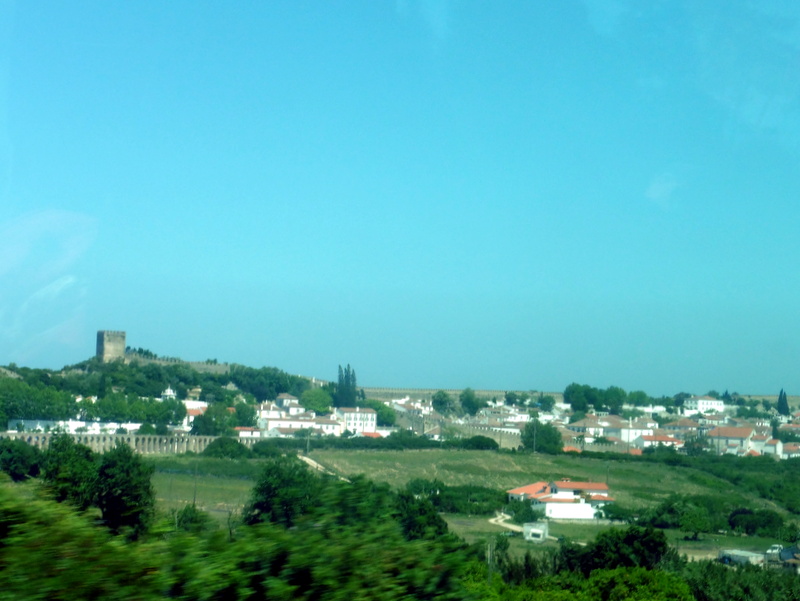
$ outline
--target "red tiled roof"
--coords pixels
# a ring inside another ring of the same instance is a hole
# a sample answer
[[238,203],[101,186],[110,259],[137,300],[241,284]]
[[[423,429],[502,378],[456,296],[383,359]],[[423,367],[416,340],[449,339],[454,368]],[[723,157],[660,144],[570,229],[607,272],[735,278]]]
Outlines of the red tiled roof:
[[573,498],[549,498],[537,499],[538,502],[543,503],[564,503],[573,504],[579,502],[578,496]]
[[507,491],[507,494],[522,495],[530,496],[544,492],[549,490],[549,485],[545,482],[541,481],[521,487],[510,490]]
[[605,483],[589,482],[582,482],[567,480],[562,480],[551,483],[559,489],[568,490],[604,491],[608,491],[608,487]]
[[716,427],[708,433],[708,437],[719,438],[726,438],[745,439],[751,436],[754,432],[753,428],[745,427]]
[[680,443],[680,441],[672,436],[664,435],[643,435],[641,439],[652,442],[661,442]]

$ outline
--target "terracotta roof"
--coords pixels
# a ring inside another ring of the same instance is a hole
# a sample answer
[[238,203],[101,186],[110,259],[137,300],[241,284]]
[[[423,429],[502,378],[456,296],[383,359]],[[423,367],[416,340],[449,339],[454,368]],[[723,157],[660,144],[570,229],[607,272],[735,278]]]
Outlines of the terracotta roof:
[[661,442],[680,443],[681,441],[671,436],[665,435],[642,435],[642,439],[647,441],[654,442]]
[[572,446],[564,446],[562,450],[564,452],[568,452],[579,453],[583,452],[579,448]]
[[570,490],[603,491],[608,491],[608,487],[605,483],[573,481],[569,480],[562,480],[551,483],[559,489]]
[[529,496],[547,491],[549,491],[549,485],[545,482],[541,481],[521,487],[510,490],[507,491],[507,494],[521,495],[522,494]]
[[544,503],[564,503],[573,504],[579,502],[579,497],[567,498],[557,498],[549,497],[547,498],[537,499],[537,502]]
[[754,432],[753,428],[745,427],[716,427],[708,433],[708,437],[719,438],[726,438],[745,439],[751,436]]

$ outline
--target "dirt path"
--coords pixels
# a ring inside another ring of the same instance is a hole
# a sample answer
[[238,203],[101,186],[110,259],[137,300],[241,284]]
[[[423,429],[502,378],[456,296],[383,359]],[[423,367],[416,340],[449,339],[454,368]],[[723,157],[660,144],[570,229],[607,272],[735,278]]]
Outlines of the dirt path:
[[517,532],[523,532],[523,528],[519,525],[506,523],[511,517],[506,514],[498,512],[495,517],[488,520],[491,524],[495,525]]

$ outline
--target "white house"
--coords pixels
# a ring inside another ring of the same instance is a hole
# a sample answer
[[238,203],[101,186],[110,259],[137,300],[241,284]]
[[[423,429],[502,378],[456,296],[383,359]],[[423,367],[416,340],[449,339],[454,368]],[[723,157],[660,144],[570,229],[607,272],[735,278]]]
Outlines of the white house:
[[652,447],[659,447],[657,446],[669,447],[677,449],[683,447],[684,442],[678,439],[668,435],[656,434],[650,435],[642,435],[633,440],[632,445],[636,448],[642,449]]
[[686,417],[700,413],[704,414],[712,412],[721,413],[725,411],[725,404],[723,400],[717,399],[707,396],[693,396],[683,401],[683,412]]
[[530,500],[533,508],[544,512],[547,518],[556,519],[595,519],[598,510],[609,503],[615,500],[609,496],[609,490],[607,485],[603,483],[587,482],[574,482],[568,479],[548,483],[543,481],[507,491],[510,499],[523,500]]
[[375,410],[371,408],[352,408],[342,407],[334,409],[334,417],[342,422],[344,429],[352,433],[375,432],[377,425],[377,414]]

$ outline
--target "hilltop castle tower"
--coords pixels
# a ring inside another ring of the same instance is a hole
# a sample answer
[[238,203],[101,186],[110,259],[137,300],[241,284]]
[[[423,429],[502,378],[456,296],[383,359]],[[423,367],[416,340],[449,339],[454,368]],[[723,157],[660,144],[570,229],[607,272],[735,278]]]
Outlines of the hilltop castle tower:
[[119,360],[124,360],[126,345],[126,333],[123,331],[108,331],[102,330],[97,332],[97,339],[96,356],[101,359],[103,363]]

